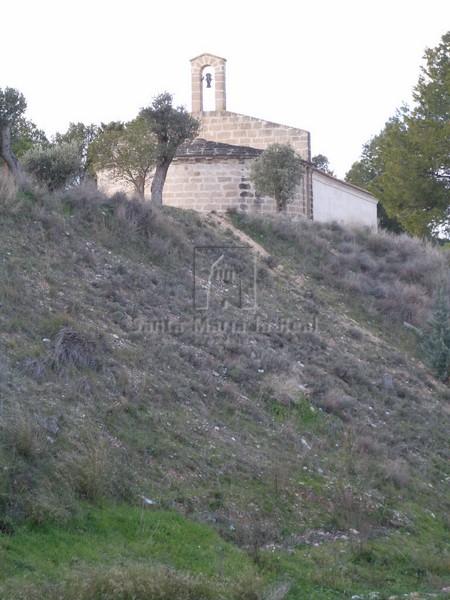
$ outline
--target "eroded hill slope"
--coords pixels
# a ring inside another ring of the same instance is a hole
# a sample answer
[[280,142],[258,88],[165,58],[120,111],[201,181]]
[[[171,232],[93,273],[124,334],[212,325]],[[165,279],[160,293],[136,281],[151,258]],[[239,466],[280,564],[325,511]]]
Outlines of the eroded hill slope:
[[[285,598],[335,598],[377,590],[382,594],[441,591],[449,583],[449,421],[448,388],[431,375],[414,328],[425,328],[439,281],[448,286],[448,259],[442,252],[409,238],[282,219],[268,220],[232,215],[220,218],[170,209],[152,211],[149,206],[117,196],[110,199],[87,187],[54,196],[31,192],[4,196],[0,204],[0,411],[0,530],[12,534],[23,523],[63,525],[91,506],[114,502],[140,507],[144,495],[159,509],[169,509],[215,529],[225,541],[245,550],[270,581],[282,581]],[[249,248],[239,229],[256,242]]]

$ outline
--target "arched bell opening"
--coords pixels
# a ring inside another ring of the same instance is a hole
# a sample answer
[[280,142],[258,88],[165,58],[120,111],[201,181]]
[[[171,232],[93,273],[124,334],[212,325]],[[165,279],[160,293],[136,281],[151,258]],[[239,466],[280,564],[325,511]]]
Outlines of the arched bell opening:
[[201,74],[202,88],[202,103],[203,111],[216,111],[216,84],[215,69],[209,65],[204,67]]

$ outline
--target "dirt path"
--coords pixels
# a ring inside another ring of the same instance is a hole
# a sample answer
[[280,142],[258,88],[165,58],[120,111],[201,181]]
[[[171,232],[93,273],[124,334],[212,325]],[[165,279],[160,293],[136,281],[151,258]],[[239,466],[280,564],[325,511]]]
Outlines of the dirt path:
[[219,226],[222,230],[231,229],[234,235],[239,238],[242,242],[251,247],[260,255],[265,258],[271,255],[267,251],[254,240],[249,236],[234,226],[229,217],[225,214],[209,213],[206,217],[207,222],[213,222]]

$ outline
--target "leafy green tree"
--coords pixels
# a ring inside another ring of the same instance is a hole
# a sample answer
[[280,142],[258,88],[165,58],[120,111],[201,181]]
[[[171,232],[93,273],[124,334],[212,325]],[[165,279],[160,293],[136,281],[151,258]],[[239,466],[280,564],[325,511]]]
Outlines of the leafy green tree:
[[162,206],[162,194],[168,170],[177,150],[181,144],[196,137],[199,129],[199,121],[191,116],[184,107],[180,106],[176,108],[173,107],[173,96],[167,91],[155,97],[151,105],[141,110],[139,116],[145,119],[157,142],[154,153],[155,165],[156,167],[151,187],[151,203],[157,206]]
[[33,122],[22,117],[17,120],[13,125],[11,129],[11,136],[12,150],[15,156],[19,159],[30,149],[35,146],[48,146],[49,142],[44,131],[39,129]]
[[288,203],[292,202],[297,187],[303,179],[304,173],[304,169],[302,161],[290,145],[274,143],[268,146],[261,156],[254,161],[251,168],[250,177],[255,186],[256,192],[261,195],[269,196],[275,199],[278,211],[281,212],[285,210]]
[[54,140],[56,144],[65,143],[75,143],[78,145],[80,156],[82,169],[81,170],[80,178],[84,179],[89,176],[95,177],[95,173],[93,167],[93,157],[89,150],[91,146],[98,136],[100,132],[100,127],[94,124],[86,125],[80,122],[76,123],[70,122],[68,129],[64,134],[58,133],[55,136]]
[[378,202],[377,207],[377,220],[379,224],[380,228],[395,234],[399,234],[407,232],[403,226],[402,226],[396,217],[390,217],[383,206],[382,202]]
[[410,233],[421,236],[435,235],[449,222],[450,185],[450,32],[443,36],[441,42],[436,48],[425,50],[425,62],[413,94],[415,105],[413,109],[404,106],[386,124],[384,130],[364,146],[361,160],[354,164],[346,177],[347,181],[368,189],[380,199],[389,217],[394,218]]
[[376,187],[377,178],[384,172],[385,168],[380,146],[383,133],[381,133],[364,144],[360,160],[355,162],[345,176],[345,180],[352,184],[375,193],[379,191]]
[[422,337],[422,346],[426,356],[426,360],[436,376],[442,381],[447,381],[449,376],[450,354],[450,307],[447,293],[441,289],[438,293],[436,297],[431,318],[428,323],[428,328]]
[[382,202],[382,190],[380,184],[380,177],[386,171],[385,162],[385,156],[383,152],[385,139],[389,134],[390,128],[396,127],[397,123],[396,119],[391,119],[386,125],[384,131],[374,137],[363,145],[363,149],[360,160],[354,163],[346,175],[345,180],[352,184],[367,190],[376,196],[379,201],[377,207],[377,215],[380,226],[385,229],[394,233],[403,233],[405,230],[394,215],[392,218],[388,214]]
[[423,237],[430,236],[432,224],[442,222],[446,217],[450,198],[448,185],[437,176],[438,170],[436,161],[440,162],[435,149],[439,144],[439,140],[432,133],[433,128],[415,117],[414,113],[407,111],[403,118],[389,124],[381,146],[384,157],[385,171],[381,173],[376,182],[384,205],[389,216],[396,217],[409,233]]
[[322,154],[319,154],[313,157],[312,157],[311,161],[315,167],[321,171],[330,175],[333,176],[335,175],[330,166],[328,158]]
[[26,172],[33,176],[37,182],[47,187],[51,191],[71,186],[79,181],[82,166],[80,158],[79,147],[76,142],[63,142],[59,144],[53,144],[49,146],[35,146],[28,151],[22,158],[23,165]]
[[0,88],[0,156],[4,161],[11,173],[20,184],[26,183],[26,176],[12,149],[12,129],[22,117],[26,109],[27,105],[25,98],[22,93],[15,89],[8,87],[4,89]]
[[146,119],[139,117],[126,124],[118,122],[113,122],[107,125],[102,124],[99,135],[91,145],[88,153],[93,166],[97,170],[107,169],[113,179],[125,181],[131,184],[140,198],[144,199],[146,185],[154,169],[156,160],[155,156],[157,141],[155,136]]

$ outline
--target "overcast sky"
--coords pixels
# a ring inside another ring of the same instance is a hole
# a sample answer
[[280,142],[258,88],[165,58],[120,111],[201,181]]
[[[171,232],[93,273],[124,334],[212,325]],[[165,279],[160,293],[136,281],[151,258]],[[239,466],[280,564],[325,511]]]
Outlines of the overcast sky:
[[2,24],[1,45],[0,87],[15,87],[24,94],[28,103],[27,117],[50,136],[66,131],[70,122],[94,123],[130,120],[160,92],[173,92],[175,104],[191,108],[190,59],[205,52],[227,58],[227,110],[309,130],[311,135],[313,154],[325,154],[337,175],[342,178],[360,154],[363,143],[382,129],[386,121],[404,102],[411,103],[411,92],[418,78],[425,48],[438,45],[442,36],[450,29],[450,2],[446,0],[310,0],[278,0],[266,3],[259,0],[176,0],[161,2],[146,0],[80,0],[73,2],[58,0],[23,0],[4,3],[0,12]]

